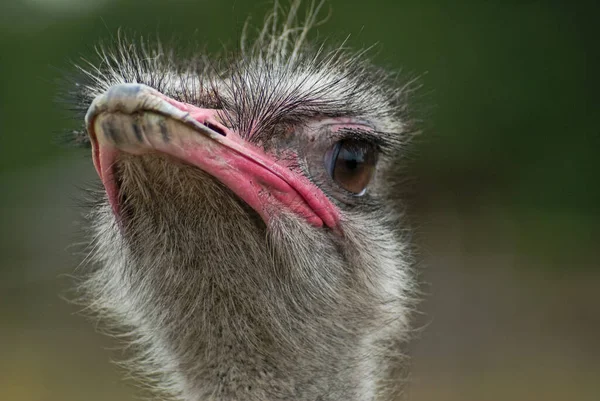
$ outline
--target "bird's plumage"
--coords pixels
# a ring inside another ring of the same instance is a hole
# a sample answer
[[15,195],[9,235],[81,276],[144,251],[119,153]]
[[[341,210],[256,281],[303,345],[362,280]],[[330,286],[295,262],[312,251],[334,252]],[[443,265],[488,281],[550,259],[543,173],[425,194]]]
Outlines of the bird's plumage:
[[[401,378],[396,374],[405,359],[399,347],[407,338],[414,291],[409,235],[397,191],[401,178],[399,171],[413,127],[406,102],[412,88],[368,62],[363,53],[349,54],[342,48],[311,47],[306,40],[307,31],[316,21],[319,5],[315,5],[305,24],[295,23],[298,4],[294,2],[288,15],[282,15],[277,5],[251,46],[245,36],[238,56],[227,55],[220,62],[203,57],[185,59],[163,46],[130,41],[121,36],[114,45],[99,48],[99,61],[80,66],[81,78],[76,80],[74,107],[85,111],[93,99],[120,83],[143,83],[178,101],[219,110],[224,123],[246,141],[262,149],[296,173],[306,177],[327,196],[339,211],[342,233],[312,226],[285,208],[268,223],[221,182],[198,168],[161,154],[120,154],[115,161],[123,219],[119,224],[104,194],[88,216],[92,233],[90,266],[82,287],[91,308],[120,335],[136,356],[126,364],[163,398],[188,401],[389,400],[398,390]],[[340,140],[363,141],[379,152],[377,168],[364,196],[355,196],[336,185],[322,162],[327,149]],[[366,124],[370,129],[326,130],[323,121]]]

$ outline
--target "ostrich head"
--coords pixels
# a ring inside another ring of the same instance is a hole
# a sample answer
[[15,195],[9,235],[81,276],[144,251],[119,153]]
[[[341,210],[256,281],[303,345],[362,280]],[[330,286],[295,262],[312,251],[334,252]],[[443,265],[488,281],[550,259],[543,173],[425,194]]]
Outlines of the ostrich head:
[[192,401],[359,400],[391,400],[398,389],[403,358],[399,347],[407,337],[412,283],[406,229],[398,199],[399,170],[412,127],[406,113],[407,85],[400,86],[394,77],[370,65],[361,54],[348,54],[341,48],[312,47],[304,41],[319,9],[316,5],[303,24],[295,24],[297,5],[284,17],[274,11],[250,46],[244,38],[238,55],[215,60],[207,57],[184,58],[159,46],[119,39],[114,46],[100,48],[100,62],[82,67],[83,79],[76,82],[77,107],[85,112],[85,127],[77,140],[91,144],[93,163],[104,186],[89,216],[92,233],[91,264],[84,286],[91,306],[106,322],[117,325],[136,356],[128,365],[165,399]]

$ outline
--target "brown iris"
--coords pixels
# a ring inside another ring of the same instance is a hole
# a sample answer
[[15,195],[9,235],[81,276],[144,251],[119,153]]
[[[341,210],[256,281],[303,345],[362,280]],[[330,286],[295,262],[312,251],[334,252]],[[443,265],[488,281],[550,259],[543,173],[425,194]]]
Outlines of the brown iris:
[[355,140],[343,140],[335,144],[327,153],[325,159],[325,163],[332,178],[344,189],[358,196],[363,195],[374,173],[377,160],[377,154],[373,146],[368,143]]

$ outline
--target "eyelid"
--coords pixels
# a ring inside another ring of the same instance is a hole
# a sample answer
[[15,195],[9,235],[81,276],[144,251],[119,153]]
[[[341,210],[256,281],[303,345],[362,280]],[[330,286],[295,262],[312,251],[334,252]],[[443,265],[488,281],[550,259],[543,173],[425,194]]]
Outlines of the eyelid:
[[373,146],[376,151],[385,154],[385,150],[391,145],[387,141],[380,136],[377,131],[369,130],[364,130],[352,128],[353,129],[341,129],[335,132],[335,141],[349,140],[353,140],[358,142],[362,142]]
[[334,119],[328,119],[321,122],[319,130],[325,130],[332,143],[346,139],[357,140],[372,144],[380,155],[387,156],[404,149],[404,143],[410,131],[382,131],[377,129],[375,125],[366,120],[349,119],[346,121],[342,121]]

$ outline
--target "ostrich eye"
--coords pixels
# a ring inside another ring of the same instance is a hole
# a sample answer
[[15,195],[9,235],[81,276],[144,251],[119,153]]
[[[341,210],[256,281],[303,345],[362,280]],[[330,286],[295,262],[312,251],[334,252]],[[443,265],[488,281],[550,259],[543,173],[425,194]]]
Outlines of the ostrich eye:
[[343,140],[334,144],[332,148],[325,154],[325,163],[331,177],[344,189],[358,196],[362,195],[366,192],[366,188],[374,173],[377,159],[377,153],[373,146],[367,143],[355,140]]

